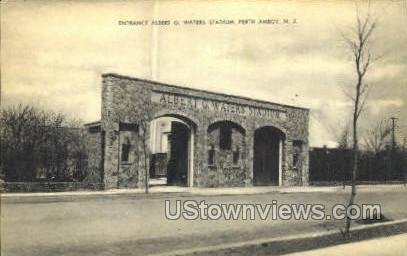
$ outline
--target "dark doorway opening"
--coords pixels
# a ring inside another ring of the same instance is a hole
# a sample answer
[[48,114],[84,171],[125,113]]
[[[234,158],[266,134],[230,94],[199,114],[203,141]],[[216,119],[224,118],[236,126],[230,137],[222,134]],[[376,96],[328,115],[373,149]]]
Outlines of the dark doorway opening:
[[188,162],[189,142],[190,132],[188,127],[184,124],[179,122],[173,121],[171,124],[171,132],[168,137],[169,149],[169,156],[167,168],[167,185],[187,186],[188,170]]
[[284,134],[279,130],[273,127],[263,127],[255,130],[254,143],[253,175],[253,184],[258,186],[275,185],[279,185],[279,179],[281,164],[280,147],[281,147],[280,143],[284,138]]

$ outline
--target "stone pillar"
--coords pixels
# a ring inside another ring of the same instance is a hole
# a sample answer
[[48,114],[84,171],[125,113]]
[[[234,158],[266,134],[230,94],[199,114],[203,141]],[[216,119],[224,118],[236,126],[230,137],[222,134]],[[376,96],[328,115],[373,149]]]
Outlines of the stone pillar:
[[116,122],[106,127],[105,139],[104,168],[104,181],[105,189],[117,188],[118,184],[119,150],[119,126]]
[[144,130],[140,125],[139,128],[139,148],[138,146],[139,154],[139,160],[138,177],[138,181],[137,186],[140,188],[145,188],[146,184],[146,172],[149,171],[150,165],[151,148],[150,147],[150,126],[151,122],[147,122],[147,123]]
[[202,181],[202,177],[203,173],[202,172],[206,169],[208,156],[207,147],[207,124],[204,122],[200,122],[196,124],[197,126],[195,132],[195,146],[194,155],[195,153],[194,162],[194,186],[198,187],[202,187],[203,186]]
[[303,158],[302,175],[302,185],[304,186],[308,186],[309,184],[309,147],[308,143],[304,143],[303,148],[303,153],[302,151]]
[[117,92],[117,89],[115,85],[114,79],[109,77],[103,77],[102,86],[102,107],[101,111],[102,119],[101,125],[105,135],[104,140],[104,148],[102,149],[104,153],[103,172],[104,177],[103,178],[105,189],[117,188],[118,184],[118,167],[119,161],[118,157],[119,153],[118,148],[119,150],[119,125],[115,118],[117,114],[116,112],[117,106],[116,108],[115,96]]
[[251,127],[246,130],[245,142],[246,144],[245,160],[247,171],[246,169],[247,174],[246,175],[245,186],[253,186],[254,176],[253,164],[254,158],[254,137],[255,129]]
[[293,171],[293,141],[289,138],[288,137],[285,141],[284,150],[284,161],[285,159],[284,165],[282,181],[282,185],[284,186],[288,186],[293,185],[293,180],[295,179]]

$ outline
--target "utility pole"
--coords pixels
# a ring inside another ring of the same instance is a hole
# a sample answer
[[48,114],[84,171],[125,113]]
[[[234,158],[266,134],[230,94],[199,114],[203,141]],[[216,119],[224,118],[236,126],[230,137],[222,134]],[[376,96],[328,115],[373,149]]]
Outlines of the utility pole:
[[392,127],[392,143],[391,148],[390,165],[391,179],[393,179],[394,178],[395,170],[394,171],[395,163],[395,150],[396,146],[395,135],[395,121],[398,119],[395,117],[391,117]]
[[[403,145],[402,150],[404,158],[406,155],[406,147],[407,137],[404,137],[403,140]],[[406,187],[407,175],[406,169],[404,169],[403,173],[403,177],[402,177],[403,179],[404,187]]]
[[395,122],[397,119],[396,117],[392,117],[390,118],[392,122],[392,151],[394,152],[396,144],[395,137]]

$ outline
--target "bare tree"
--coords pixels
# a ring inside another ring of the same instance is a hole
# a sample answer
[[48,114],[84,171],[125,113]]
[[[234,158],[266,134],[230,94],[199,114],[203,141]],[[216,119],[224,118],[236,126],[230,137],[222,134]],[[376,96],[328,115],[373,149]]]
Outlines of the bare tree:
[[380,153],[384,148],[386,143],[386,139],[388,138],[391,133],[392,129],[388,122],[384,121],[386,120],[381,120],[376,126],[369,130],[368,130],[367,134],[364,138],[365,143],[368,150],[376,154]]
[[350,126],[347,123],[342,129],[338,137],[337,136],[338,148],[343,149],[348,149],[350,148],[351,136]]
[[[31,106],[18,105],[5,108],[0,111],[0,121],[1,159],[0,163],[3,174],[6,181],[34,181],[40,177],[42,178],[56,180],[72,180],[73,176],[78,176],[74,172],[83,172],[86,168],[86,151],[84,143],[80,138],[80,129],[71,127],[71,123],[64,114],[35,108]],[[72,165],[76,166],[72,170]]]
[[[351,181],[351,195],[347,206],[353,206],[356,195],[356,179],[358,171],[358,153],[359,149],[358,134],[358,122],[360,115],[364,108],[367,97],[368,86],[365,82],[365,77],[368,70],[372,63],[373,59],[370,49],[370,41],[372,34],[375,30],[376,26],[376,20],[373,20],[369,12],[363,19],[360,16],[357,11],[356,28],[352,29],[351,32],[346,34],[342,32],[341,34],[344,41],[347,45],[352,55],[352,60],[354,64],[356,78],[356,82],[353,87],[353,92],[349,95],[353,103],[352,128],[352,145],[353,157]],[[349,237],[349,232],[351,223],[351,219],[348,215],[346,219],[345,230],[342,232],[345,237]]]

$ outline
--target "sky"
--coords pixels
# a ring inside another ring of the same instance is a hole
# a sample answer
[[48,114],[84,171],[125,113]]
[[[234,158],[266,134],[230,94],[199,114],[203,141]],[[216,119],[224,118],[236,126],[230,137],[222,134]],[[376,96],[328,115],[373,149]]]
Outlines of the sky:
[[[367,73],[366,82],[370,88],[366,107],[360,119],[360,132],[363,136],[382,120],[387,120],[392,116],[398,117],[396,133],[399,142],[407,135],[407,1],[360,1],[237,1],[12,1],[1,2],[1,106],[5,107],[22,103],[62,112],[86,122],[99,121],[101,106],[101,73],[114,73],[183,86],[309,108],[310,112],[310,146],[335,145],[341,132],[350,121],[352,103],[347,95],[355,84],[355,73],[351,55],[340,35],[351,33],[356,21],[356,9],[362,17],[369,9],[378,24],[371,41],[371,51],[375,56],[384,56],[374,63]],[[154,25],[119,25],[119,21],[162,20],[179,21],[181,25],[160,26]],[[258,19],[289,19],[289,24],[258,24]],[[209,25],[209,20],[234,20],[236,24]],[[183,20],[205,20],[206,25],[182,25]],[[256,24],[248,25],[237,25],[238,19],[254,19]]]

